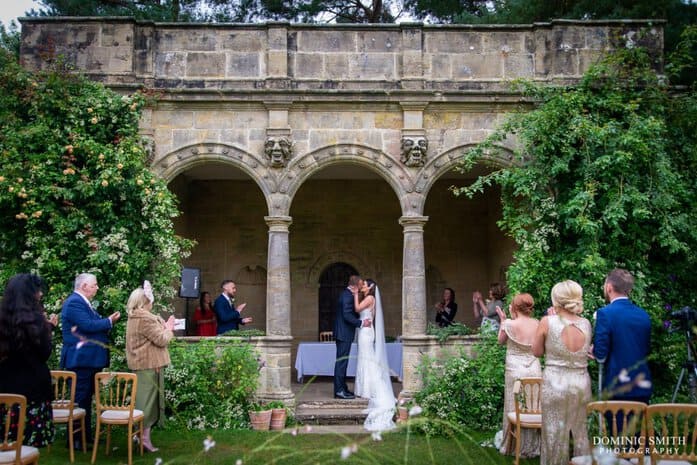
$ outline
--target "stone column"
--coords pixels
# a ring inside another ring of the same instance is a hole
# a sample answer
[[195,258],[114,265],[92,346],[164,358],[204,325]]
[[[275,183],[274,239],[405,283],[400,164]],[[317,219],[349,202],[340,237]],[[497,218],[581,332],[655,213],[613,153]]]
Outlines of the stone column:
[[403,365],[403,389],[400,395],[404,397],[412,397],[423,385],[415,370],[421,359],[421,348],[426,330],[426,287],[423,230],[425,224],[429,218],[425,216],[402,216],[399,221],[403,228],[404,237],[403,244],[402,311]]
[[267,314],[266,331],[268,335],[279,336],[290,336],[291,321],[290,316],[291,299],[290,288],[289,243],[289,227],[293,219],[288,216],[266,216],[265,220],[269,228],[267,268],[267,286],[266,309]]
[[264,399],[275,399],[282,400],[289,406],[294,404],[294,399],[290,384],[291,380],[291,348],[292,342],[290,320],[291,297],[290,290],[289,243],[289,227],[293,219],[288,216],[266,216],[265,220],[269,228],[268,252],[267,265],[266,330],[267,336],[261,338],[257,347],[266,365],[261,369],[259,386],[257,390],[257,396]]

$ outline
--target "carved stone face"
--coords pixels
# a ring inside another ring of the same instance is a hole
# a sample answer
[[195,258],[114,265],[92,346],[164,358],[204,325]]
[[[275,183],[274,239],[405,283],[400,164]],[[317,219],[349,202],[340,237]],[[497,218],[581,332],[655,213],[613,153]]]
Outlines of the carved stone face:
[[281,167],[285,166],[288,160],[292,155],[293,147],[292,149],[292,144],[286,137],[269,137],[265,144],[264,152],[269,159],[272,167]]
[[423,137],[403,137],[401,145],[401,161],[406,165],[412,167],[419,166],[423,166],[425,162],[428,145],[427,139]]

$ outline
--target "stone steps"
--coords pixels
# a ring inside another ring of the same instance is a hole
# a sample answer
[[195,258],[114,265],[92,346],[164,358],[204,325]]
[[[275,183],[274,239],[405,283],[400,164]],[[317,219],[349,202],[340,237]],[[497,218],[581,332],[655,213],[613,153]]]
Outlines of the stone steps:
[[362,425],[367,415],[362,411],[367,408],[368,402],[366,399],[355,399],[351,400],[333,399],[332,400],[310,401],[304,401],[298,404],[296,408],[295,417],[298,422],[302,424],[319,425]]

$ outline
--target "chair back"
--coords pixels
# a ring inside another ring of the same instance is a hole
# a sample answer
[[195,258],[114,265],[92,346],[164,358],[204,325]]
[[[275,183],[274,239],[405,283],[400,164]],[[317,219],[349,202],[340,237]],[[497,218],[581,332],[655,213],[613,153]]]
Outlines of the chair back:
[[[24,434],[26,415],[27,401],[25,396],[16,394],[8,394],[2,393],[0,396],[0,419],[3,425],[2,434],[2,442],[0,445],[0,452],[15,451],[15,463],[21,463],[22,445]],[[15,416],[11,413],[16,413],[17,424],[15,434],[11,419]]]
[[514,384],[514,395],[516,416],[524,414],[542,414],[541,406],[542,394],[542,378],[538,377],[531,377],[529,378],[519,378]]
[[334,341],[334,338],[333,331],[324,331],[319,333],[319,338],[320,342],[330,342]]
[[98,416],[101,411],[107,410],[128,411],[130,416],[132,416],[135,404],[137,389],[137,374],[121,372],[102,372],[95,375],[95,393],[97,412]]
[[588,426],[593,438],[593,442],[606,449],[610,449],[614,456],[624,459],[636,459],[639,464],[643,464],[646,441],[646,404],[642,402],[624,401],[598,401],[587,403],[587,411],[589,418]]
[[73,410],[75,404],[76,384],[76,373],[71,371],[51,370],[51,375],[54,394],[54,399],[51,406],[55,409],[64,409],[69,411],[69,412]]
[[676,460],[693,462],[697,460],[697,404],[654,404],[647,407],[647,447],[650,453],[652,465],[661,460]]

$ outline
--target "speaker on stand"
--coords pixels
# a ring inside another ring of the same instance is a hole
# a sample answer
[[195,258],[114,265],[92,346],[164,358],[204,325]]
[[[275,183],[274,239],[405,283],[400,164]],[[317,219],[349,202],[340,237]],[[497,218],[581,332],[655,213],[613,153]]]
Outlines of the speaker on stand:
[[185,315],[186,323],[186,327],[185,334],[189,335],[189,300],[193,298],[198,299],[200,295],[200,269],[184,267],[181,274],[181,283],[179,292],[179,296],[186,299]]

